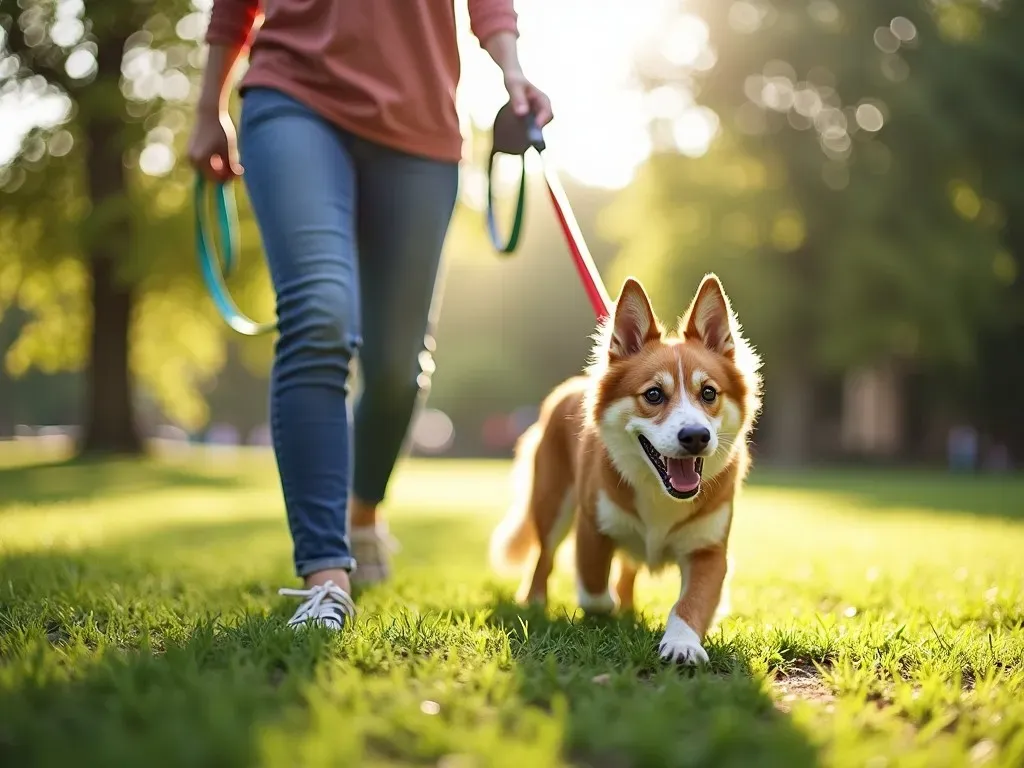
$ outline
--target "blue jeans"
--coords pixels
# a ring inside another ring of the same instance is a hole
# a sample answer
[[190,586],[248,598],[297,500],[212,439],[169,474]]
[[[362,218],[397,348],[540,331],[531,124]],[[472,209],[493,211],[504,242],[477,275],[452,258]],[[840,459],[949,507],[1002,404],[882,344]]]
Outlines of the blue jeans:
[[[294,549],[295,570],[300,577],[324,569],[356,567],[349,548],[347,509],[350,490],[362,502],[377,503],[383,498],[421,394],[428,387],[433,365],[431,332],[439,301],[435,300],[442,248],[458,191],[458,164],[416,157],[380,146],[345,132],[295,100],[274,89],[252,88],[244,93],[239,135],[243,177],[258,225],[277,298],[278,335],[270,387],[271,431]],[[363,387],[351,418],[348,402],[350,363],[357,354]]]

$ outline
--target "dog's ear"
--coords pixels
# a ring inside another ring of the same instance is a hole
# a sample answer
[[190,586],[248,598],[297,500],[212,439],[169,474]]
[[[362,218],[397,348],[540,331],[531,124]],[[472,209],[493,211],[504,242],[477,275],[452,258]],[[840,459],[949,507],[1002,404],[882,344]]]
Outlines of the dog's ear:
[[711,351],[732,358],[735,352],[735,345],[732,334],[732,311],[729,301],[717,276],[709,273],[703,279],[688,310],[679,321],[679,330],[685,338],[698,340]]
[[623,359],[635,354],[648,342],[661,338],[662,330],[654,314],[645,291],[641,284],[635,278],[627,278],[623,286],[615,306],[612,331],[609,346],[609,354],[612,359]]

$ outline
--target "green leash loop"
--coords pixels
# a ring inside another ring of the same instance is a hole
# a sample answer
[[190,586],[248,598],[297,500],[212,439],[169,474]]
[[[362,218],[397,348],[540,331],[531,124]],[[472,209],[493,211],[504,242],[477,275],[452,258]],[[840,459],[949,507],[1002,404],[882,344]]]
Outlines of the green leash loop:
[[[540,155],[545,148],[545,142],[533,115],[517,116],[512,109],[511,103],[507,103],[497,112],[492,133],[492,146],[487,167],[488,191],[486,216],[488,233],[493,247],[500,255],[511,255],[519,244],[525,214],[527,177],[525,153],[532,149]],[[519,156],[521,160],[519,186],[511,231],[506,241],[499,235],[494,206],[494,171],[495,159],[498,154]]]
[[214,205],[218,222],[218,231],[225,251],[220,256],[210,236],[210,226],[206,213],[207,183],[202,174],[197,174],[194,191],[194,206],[197,255],[201,272],[217,311],[232,330],[246,336],[261,336],[276,330],[276,323],[260,323],[249,318],[235,304],[225,283],[225,278],[235,270],[239,262],[239,242],[236,204],[230,185],[219,183],[213,185]]
[[496,251],[502,255],[512,255],[518,246],[524,219],[526,195],[526,169],[525,156],[521,160],[519,186],[515,212],[511,229],[507,240],[502,240],[498,232],[494,207],[494,175],[493,168],[497,152],[491,151],[488,167],[488,174],[487,223],[489,236],[492,244]]

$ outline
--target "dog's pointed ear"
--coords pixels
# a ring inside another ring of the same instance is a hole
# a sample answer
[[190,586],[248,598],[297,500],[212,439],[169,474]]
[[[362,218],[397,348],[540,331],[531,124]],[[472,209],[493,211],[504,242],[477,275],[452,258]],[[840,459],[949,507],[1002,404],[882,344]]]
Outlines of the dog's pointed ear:
[[688,310],[679,321],[679,330],[685,338],[698,340],[711,351],[732,358],[735,352],[735,343],[733,338],[731,305],[718,278],[715,274],[708,274],[703,279]]
[[609,354],[612,359],[623,359],[638,353],[647,342],[661,338],[662,330],[655,316],[646,293],[640,282],[633,278],[627,278],[618,297],[614,311],[612,331],[609,346]]

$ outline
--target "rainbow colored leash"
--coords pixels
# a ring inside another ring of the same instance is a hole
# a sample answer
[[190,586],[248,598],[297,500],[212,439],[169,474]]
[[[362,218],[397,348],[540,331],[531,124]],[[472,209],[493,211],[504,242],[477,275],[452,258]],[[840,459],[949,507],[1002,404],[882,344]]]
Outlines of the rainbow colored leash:
[[[545,144],[542,133],[532,116],[519,118],[507,103],[495,117],[492,148],[488,165],[488,196],[486,216],[489,235],[496,250],[503,255],[512,255],[518,246],[524,221],[527,179],[524,154],[532,148],[541,159],[548,192],[579,277],[597,318],[601,320],[609,315],[611,302],[559,179],[553,168],[544,161]],[[212,183],[212,195],[223,253],[217,250],[206,211],[209,181],[197,173],[194,191],[194,207],[197,257],[203,279],[218,312],[229,327],[244,336],[260,336],[276,330],[276,323],[255,321],[240,310],[232,298],[224,280],[237,269],[240,256],[236,203],[230,184]],[[510,233],[506,240],[500,239],[494,208],[494,161],[498,154],[517,155],[522,158],[516,208]]]
[[[487,216],[488,232],[493,245],[500,254],[511,255],[518,246],[524,218],[526,198],[526,184],[525,153],[533,149],[541,159],[544,176],[550,198],[582,284],[597,318],[601,320],[609,315],[611,302],[558,177],[551,165],[545,162],[543,153],[546,147],[542,134],[532,115],[520,119],[512,110],[510,104],[505,104],[495,117],[492,145],[488,166],[488,189]],[[516,208],[510,233],[506,241],[499,236],[494,209],[494,162],[497,154],[518,155],[522,158]]]

